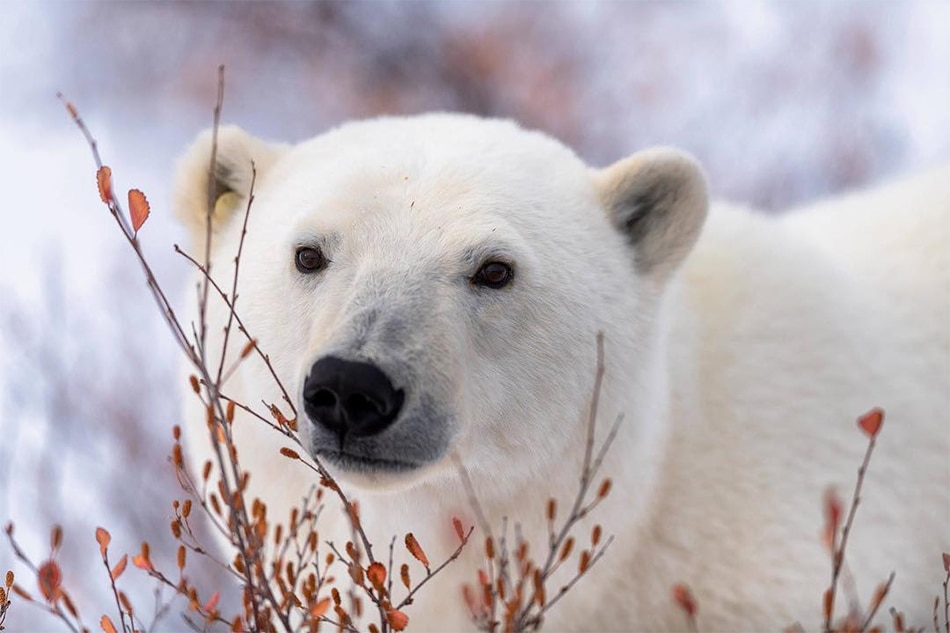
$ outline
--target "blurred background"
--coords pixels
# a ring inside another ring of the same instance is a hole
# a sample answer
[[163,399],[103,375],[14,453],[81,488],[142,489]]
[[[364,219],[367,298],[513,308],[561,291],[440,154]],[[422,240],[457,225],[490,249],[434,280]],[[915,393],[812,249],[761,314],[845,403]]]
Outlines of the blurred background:
[[[0,521],[14,520],[17,536],[37,560],[49,554],[49,526],[62,523],[67,534],[58,560],[90,627],[111,604],[93,535],[96,524],[110,529],[116,553],[136,551],[143,538],[153,543],[153,558],[171,568],[174,552],[168,529],[172,497],[180,496],[167,462],[181,385],[174,379],[176,355],[134,261],[97,194],[90,150],[54,95],[60,90],[80,109],[112,170],[118,192],[134,186],[147,192],[154,213],[141,235],[161,281],[173,297],[186,292],[186,267],[171,249],[184,236],[169,217],[169,188],[176,156],[211,119],[217,65],[227,65],[224,120],[273,140],[300,141],[348,119],[434,110],[457,110],[516,119],[561,139],[592,164],[603,165],[651,144],[674,144],[693,152],[707,168],[714,194],[774,213],[838,192],[900,177],[950,159],[950,2],[881,2],[539,3],[13,2],[0,4],[0,289]],[[64,630],[56,622],[15,600],[8,622],[10,630]],[[131,594],[150,614],[151,584],[126,571]],[[0,572],[13,567],[28,590],[36,589],[5,543],[0,543]],[[179,631],[184,623],[173,609],[158,628]],[[207,585],[224,582],[208,569]]]

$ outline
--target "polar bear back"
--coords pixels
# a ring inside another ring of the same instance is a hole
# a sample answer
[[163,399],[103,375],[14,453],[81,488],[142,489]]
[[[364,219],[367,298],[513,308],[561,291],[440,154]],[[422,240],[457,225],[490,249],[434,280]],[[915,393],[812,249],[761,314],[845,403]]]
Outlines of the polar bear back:
[[[768,626],[799,620],[807,629],[819,627],[820,597],[830,578],[830,561],[818,537],[822,523],[822,493],[831,485],[848,500],[867,441],[853,423],[858,414],[880,405],[888,413],[867,478],[848,557],[864,601],[892,570],[898,572],[890,603],[925,623],[941,578],[940,553],[950,542],[950,270],[950,169],[880,190],[848,197],[773,219],[728,206],[714,206],[702,238],[684,266],[670,339],[673,369],[675,427],[655,529],[660,547],[639,554],[634,567],[651,570],[664,580],[685,580],[705,599],[705,625],[710,630],[730,625],[730,604],[757,605],[758,613],[746,612],[746,624]],[[689,557],[682,565],[669,565],[679,552],[702,542],[715,543],[716,560]],[[747,582],[763,564],[772,571],[768,584]]]

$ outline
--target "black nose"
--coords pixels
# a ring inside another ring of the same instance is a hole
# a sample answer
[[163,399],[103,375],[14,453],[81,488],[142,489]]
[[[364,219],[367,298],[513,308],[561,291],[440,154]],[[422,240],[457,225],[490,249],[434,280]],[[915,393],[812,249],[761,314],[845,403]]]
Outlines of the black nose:
[[334,357],[323,357],[312,366],[304,385],[303,395],[305,410],[311,419],[338,434],[342,440],[345,435],[364,436],[378,434],[390,425],[397,417],[404,400],[404,392],[394,388],[387,376],[377,367],[369,363],[349,361]]

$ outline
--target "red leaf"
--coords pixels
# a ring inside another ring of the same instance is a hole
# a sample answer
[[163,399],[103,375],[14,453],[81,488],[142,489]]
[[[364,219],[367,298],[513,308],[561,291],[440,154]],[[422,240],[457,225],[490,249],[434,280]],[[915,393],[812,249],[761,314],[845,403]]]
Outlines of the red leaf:
[[884,411],[879,408],[874,408],[859,418],[858,423],[860,427],[868,437],[873,438],[877,435],[882,425],[884,416]]
[[52,560],[48,560],[39,567],[37,574],[37,581],[41,593],[49,602],[53,602],[58,596],[62,580],[61,570],[56,562]]
[[697,611],[697,604],[690,590],[685,584],[679,583],[672,586],[672,596],[677,605],[687,613],[690,617],[694,617]]
[[137,189],[131,189],[128,194],[129,210],[133,229],[136,234],[149,216],[150,212],[150,206],[143,192]]
[[943,552],[942,557],[944,568],[946,572],[950,573],[950,553],[944,553]]
[[452,521],[456,533],[460,541],[464,541],[465,539],[464,531],[463,526],[461,520],[457,517],[453,517]]
[[111,169],[107,166],[101,166],[97,172],[97,183],[100,197],[103,203],[110,204],[113,196],[111,174]]
[[408,624],[409,619],[407,615],[402,612],[395,609],[390,609],[386,614],[387,620],[394,631],[401,631],[405,629]]
[[106,555],[106,551],[111,541],[111,536],[108,531],[101,527],[97,527],[95,532],[96,540],[100,547],[100,552],[103,557]]

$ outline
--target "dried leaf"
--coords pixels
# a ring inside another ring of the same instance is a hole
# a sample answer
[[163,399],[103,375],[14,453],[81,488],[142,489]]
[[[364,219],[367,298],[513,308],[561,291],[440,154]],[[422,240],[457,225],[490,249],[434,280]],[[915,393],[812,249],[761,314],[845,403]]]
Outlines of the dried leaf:
[[485,552],[487,560],[493,560],[495,556],[494,545],[494,540],[490,537],[486,537],[485,544]]
[[592,546],[597,546],[600,541],[602,533],[602,528],[599,524],[594,526],[592,530],[591,538],[591,542]]
[[[5,578],[5,586],[9,589],[13,585],[15,577],[13,571],[7,571]],[[944,558],[945,564],[948,559],[948,555],[944,553]]]
[[945,553],[942,553],[943,566],[946,572],[950,573],[950,553]]
[[675,603],[691,617],[695,617],[697,610],[697,604],[690,590],[685,584],[678,583],[672,586],[672,595]]
[[387,621],[394,631],[401,631],[405,629],[408,624],[409,620],[408,616],[404,613],[395,609],[391,609],[386,612]]
[[859,418],[858,423],[860,427],[869,438],[874,438],[878,433],[882,425],[884,416],[884,411],[880,408],[874,408]]
[[880,583],[877,588],[868,609],[870,611],[876,611],[888,593],[888,583]]
[[215,591],[207,602],[204,606],[204,610],[209,613],[214,611],[217,605],[220,598],[220,591]]
[[831,547],[838,530],[842,513],[842,503],[836,492],[832,487],[826,490],[824,497],[824,506],[826,523],[825,526],[825,534],[826,546]]
[[554,498],[550,498],[547,503],[546,515],[549,522],[553,522],[555,518],[556,514],[556,502]]
[[61,590],[60,593],[60,597],[66,609],[72,616],[78,620],[78,612],[75,606],[69,596],[65,591]]
[[97,184],[100,197],[103,203],[109,205],[113,197],[112,186],[111,169],[107,166],[104,165],[97,170]]
[[363,585],[364,575],[363,569],[360,565],[355,562],[353,562],[348,565],[348,572],[350,576],[353,580],[356,585],[361,586]]
[[118,633],[112,621],[107,615],[103,615],[100,621],[100,626],[105,633]]
[[461,520],[457,517],[453,517],[452,521],[456,533],[460,541],[465,541],[465,536],[463,526]]
[[137,189],[131,189],[128,193],[128,198],[129,210],[133,231],[137,233],[148,218],[150,213],[150,207],[148,202],[144,193]]
[[609,493],[612,486],[612,482],[610,478],[606,478],[602,482],[598,491],[598,498],[601,499],[605,498]]
[[832,613],[833,603],[833,598],[834,594],[831,588],[830,588],[825,591],[823,598],[823,615],[826,621],[830,621]]
[[177,552],[177,565],[182,571],[186,565],[186,549],[184,545],[180,545]]
[[57,525],[53,527],[51,534],[51,550],[58,550],[61,545],[62,541],[63,531],[61,526]]
[[428,571],[430,566],[429,561],[425,553],[417,541],[412,533],[407,533],[405,537],[405,545],[410,554],[425,566]]
[[567,559],[571,552],[574,544],[574,537],[568,537],[563,543],[559,557],[559,561],[563,562],[563,561]]
[[291,459],[300,459],[299,454],[293,450],[288,447],[283,447],[279,450],[282,455]]
[[590,551],[586,550],[583,550],[580,556],[578,569],[580,574],[585,573],[589,567],[591,559]]
[[141,548],[140,554],[136,555],[132,558],[133,565],[138,568],[148,571],[155,571],[150,559],[148,542],[143,542]]
[[409,566],[406,564],[402,564],[400,570],[400,574],[401,580],[404,585],[407,589],[410,589],[411,583],[409,572]]
[[244,346],[240,354],[240,358],[243,359],[247,357],[254,350],[256,346],[256,340],[251,338]]
[[37,574],[37,582],[41,593],[47,601],[52,602],[57,600],[62,580],[62,573],[57,563],[52,560],[48,560],[39,567]]
[[111,536],[108,531],[101,527],[97,527],[95,533],[96,540],[100,547],[100,553],[103,557],[106,555],[106,551],[111,541]]
[[367,569],[366,575],[370,582],[377,591],[378,592],[382,593],[386,577],[386,570],[383,564],[379,562],[373,562]]
[[32,596],[18,585],[14,583],[11,587],[12,591],[26,601],[33,602]]
[[200,394],[200,385],[198,377],[193,374],[189,376],[189,380],[191,387],[195,394]]
[[327,612],[330,606],[331,601],[331,597],[325,597],[314,604],[309,608],[309,613],[312,618],[319,618]]
[[113,568],[110,573],[111,578],[113,581],[118,579],[125,570],[127,565],[128,559],[128,555],[124,554],[117,564]]

